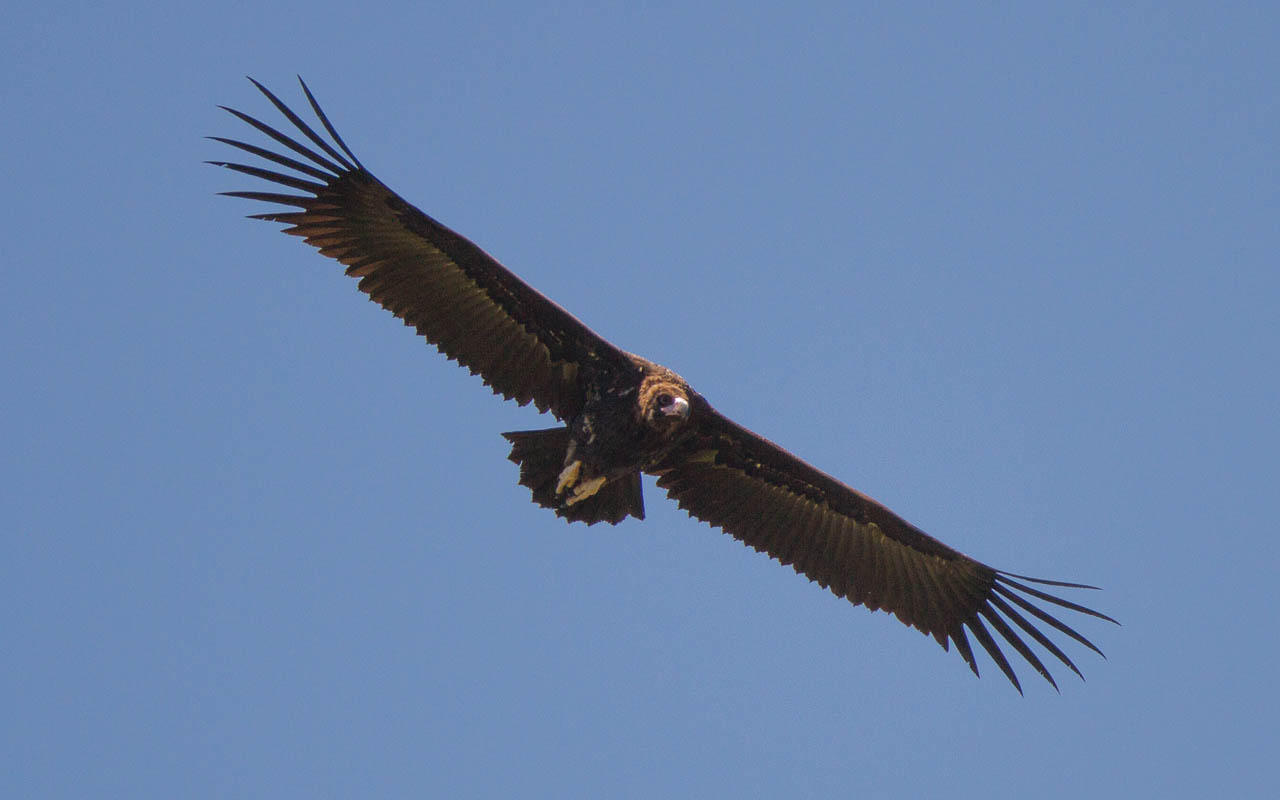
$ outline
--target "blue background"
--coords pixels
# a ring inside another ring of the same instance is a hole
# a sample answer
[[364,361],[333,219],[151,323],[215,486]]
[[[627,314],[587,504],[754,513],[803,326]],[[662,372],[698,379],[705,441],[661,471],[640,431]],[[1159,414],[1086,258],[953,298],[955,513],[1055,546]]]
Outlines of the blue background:
[[[10,797],[697,796],[1275,796],[1278,414],[1280,357],[1278,13],[1274,4],[745,4],[309,3],[221,3],[148,9],[56,3],[10,8],[0,35],[4,258],[0,414],[0,795]],[[1072,647],[1087,683],[1059,669],[1060,696],[1025,668],[1023,698],[984,660],[984,679],[897,620],[853,607],[680,512],[649,484],[647,522],[571,527],[530,503],[498,432],[552,424],[499,399],[358,294],[336,265],[245,214],[265,209],[214,194],[255,182],[199,163],[230,152],[202,135],[253,136],[215,103],[279,120],[242,76],[251,73],[296,105],[302,73],[361,160],[412,202],[465,234],[613,341],[677,369],[725,413],[887,504],[940,539],[1002,569],[1105,586],[1080,598],[1124,623],[1079,622],[1109,660]]]

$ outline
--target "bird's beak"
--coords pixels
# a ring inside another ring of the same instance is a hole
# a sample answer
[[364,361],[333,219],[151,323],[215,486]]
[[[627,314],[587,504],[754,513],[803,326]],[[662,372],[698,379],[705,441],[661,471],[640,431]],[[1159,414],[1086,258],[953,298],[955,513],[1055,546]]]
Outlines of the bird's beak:
[[664,416],[677,417],[681,419],[688,418],[690,411],[690,407],[688,401],[680,397],[674,397],[671,402],[666,406],[662,407],[661,411]]

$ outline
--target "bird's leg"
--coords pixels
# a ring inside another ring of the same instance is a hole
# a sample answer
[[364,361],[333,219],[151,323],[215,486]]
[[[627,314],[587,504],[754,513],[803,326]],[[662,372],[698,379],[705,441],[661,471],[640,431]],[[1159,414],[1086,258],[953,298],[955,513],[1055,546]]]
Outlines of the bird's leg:
[[573,488],[573,495],[566,501],[566,505],[571,505],[584,500],[594,495],[607,481],[607,477],[603,476],[600,476],[575,484]]
[[582,460],[574,460],[561,471],[555,491],[557,495],[563,494],[565,490],[575,484],[580,473],[582,464]]
[[568,488],[572,490],[571,495],[564,503],[570,506],[582,501],[594,495],[608,480],[606,476],[597,476],[586,480],[578,481],[582,473],[582,463],[581,459],[575,459],[561,471],[556,488],[556,495],[563,495]]

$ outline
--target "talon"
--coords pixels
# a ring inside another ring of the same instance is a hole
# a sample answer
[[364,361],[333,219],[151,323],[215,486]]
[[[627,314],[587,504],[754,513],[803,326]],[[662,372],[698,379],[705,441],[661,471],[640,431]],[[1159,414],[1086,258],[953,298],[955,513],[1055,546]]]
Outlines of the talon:
[[573,495],[566,501],[566,505],[569,506],[593,496],[607,481],[606,476],[600,476],[578,484],[573,487]]
[[580,473],[582,464],[581,460],[575,460],[563,469],[559,476],[558,482],[555,490],[557,495],[563,494],[567,488],[574,485]]

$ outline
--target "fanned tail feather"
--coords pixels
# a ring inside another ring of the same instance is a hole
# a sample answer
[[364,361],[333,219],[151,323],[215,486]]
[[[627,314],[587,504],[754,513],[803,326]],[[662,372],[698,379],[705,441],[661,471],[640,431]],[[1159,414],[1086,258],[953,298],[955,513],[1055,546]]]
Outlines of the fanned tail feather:
[[565,498],[557,493],[557,484],[563,469],[571,435],[566,427],[542,430],[509,432],[502,435],[513,444],[509,459],[520,466],[520,484],[531,490],[534,502],[543,507],[553,509],[555,513],[569,521],[581,521],[589,525],[603,521],[616,525],[628,516],[644,519],[642,487],[639,471],[608,482],[594,494],[571,505],[565,503]]

